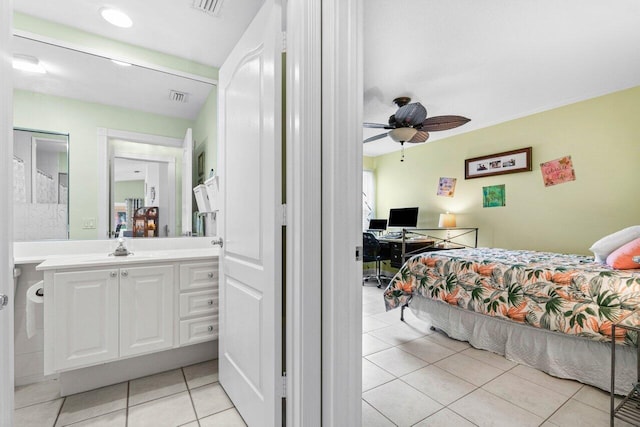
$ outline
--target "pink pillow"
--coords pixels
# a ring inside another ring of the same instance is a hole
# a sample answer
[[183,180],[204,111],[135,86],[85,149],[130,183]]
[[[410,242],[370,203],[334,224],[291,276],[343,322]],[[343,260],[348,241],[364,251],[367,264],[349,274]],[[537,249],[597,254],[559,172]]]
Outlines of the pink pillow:
[[640,269],[640,265],[632,260],[633,257],[640,256],[640,237],[625,244],[614,251],[606,258],[606,264],[616,269]]

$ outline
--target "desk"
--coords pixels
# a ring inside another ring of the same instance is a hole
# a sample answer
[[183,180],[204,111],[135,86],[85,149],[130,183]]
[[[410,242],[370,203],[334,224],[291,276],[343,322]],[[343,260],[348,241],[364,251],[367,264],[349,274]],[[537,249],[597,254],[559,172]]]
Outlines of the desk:
[[405,239],[403,248],[403,239],[386,239],[380,236],[379,241],[382,247],[386,246],[388,248],[391,266],[395,268],[400,268],[408,258],[417,253],[428,251],[442,250],[445,248],[438,248],[434,246],[435,241],[431,239],[421,239],[417,240]]
[[[424,229],[403,229],[399,237],[390,238],[386,236],[379,236],[378,239],[382,247],[383,251],[389,250],[390,263],[393,268],[401,268],[405,261],[413,255],[424,252],[459,249],[477,247],[478,228],[426,228]],[[447,232],[447,237],[437,237],[438,233],[443,233]],[[408,233],[416,236],[411,238],[406,237]],[[450,236],[451,231],[454,235]]]

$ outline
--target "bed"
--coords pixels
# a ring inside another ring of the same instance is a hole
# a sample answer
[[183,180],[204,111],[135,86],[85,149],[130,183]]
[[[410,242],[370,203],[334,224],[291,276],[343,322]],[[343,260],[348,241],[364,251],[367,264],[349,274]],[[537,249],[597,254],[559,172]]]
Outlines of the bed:
[[[423,253],[411,257],[393,278],[383,294],[387,310],[409,307],[415,315],[455,339],[467,341],[475,347],[501,354],[513,361],[531,366],[558,377],[572,379],[610,391],[610,358],[613,322],[635,309],[640,301],[640,270],[616,270],[594,261],[593,257],[529,251],[514,251],[490,248],[474,248]],[[636,378],[636,333],[616,328],[616,393],[625,394],[631,389]]]

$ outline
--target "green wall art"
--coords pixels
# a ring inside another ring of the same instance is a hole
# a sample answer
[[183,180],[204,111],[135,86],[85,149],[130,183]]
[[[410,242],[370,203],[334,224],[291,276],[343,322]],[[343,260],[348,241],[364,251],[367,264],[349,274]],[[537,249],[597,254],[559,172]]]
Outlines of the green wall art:
[[483,208],[494,207],[504,207],[506,204],[506,197],[505,184],[501,185],[498,185],[483,187]]

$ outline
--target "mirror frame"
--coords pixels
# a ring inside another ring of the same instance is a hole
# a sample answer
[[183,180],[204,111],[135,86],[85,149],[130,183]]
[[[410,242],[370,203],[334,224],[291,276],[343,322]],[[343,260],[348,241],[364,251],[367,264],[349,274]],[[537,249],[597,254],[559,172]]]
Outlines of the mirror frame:
[[[142,133],[103,128],[98,128],[97,133],[98,163],[98,215],[97,220],[98,240],[110,238],[110,215],[111,209],[110,198],[109,149],[108,147],[110,139],[119,139],[134,142],[152,145],[165,146],[177,148],[183,148],[183,140],[176,138],[155,135]],[[188,198],[191,201],[191,194],[187,198],[184,193],[182,196],[183,201]],[[180,219],[184,225],[185,218]],[[179,237],[177,233],[175,237]]]

